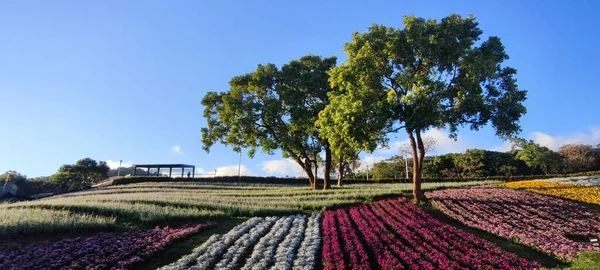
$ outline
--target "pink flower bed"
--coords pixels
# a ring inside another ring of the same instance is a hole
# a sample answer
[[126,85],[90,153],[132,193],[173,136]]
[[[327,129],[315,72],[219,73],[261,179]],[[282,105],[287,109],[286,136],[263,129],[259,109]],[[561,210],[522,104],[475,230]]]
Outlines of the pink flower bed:
[[442,212],[454,219],[466,225],[492,233],[501,237],[525,244],[545,253],[556,256],[564,260],[568,261],[581,251],[600,250],[590,244],[589,237],[594,236],[600,236],[600,214],[581,205],[561,199],[509,189],[489,187],[468,188],[433,191],[426,194]]
[[120,233],[103,233],[90,237],[69,238],[53,242],[46,242],[33,244],[7,251],[0,251],[0,269],[9,269],[14,270],[29,269],[126,269],[135,264],[143,262],[162,249],[174,239],[180,238],[214,225],[214,223],[205,223],[177,228],[165,227],[142,231],[135,231]]
[[482,239],[439,221],[411,203],[403,200],[391,199],[376,202],[369,205],[362,205],[346,209],[330,210],[325,212],[323,223],[323,253],[324,269],[328,270],[339,269],[369,269],[373,268],[388,269],[529,269],[541,267],[538,263],[528,261],[505,251],[486,240]]

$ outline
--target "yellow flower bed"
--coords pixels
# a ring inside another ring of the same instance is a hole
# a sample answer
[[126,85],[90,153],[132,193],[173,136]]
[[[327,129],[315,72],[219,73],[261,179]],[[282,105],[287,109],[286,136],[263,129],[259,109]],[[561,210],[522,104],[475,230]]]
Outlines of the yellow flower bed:
[[594,204],[600,205],[600,187],[593,187],[581,186],[573,184],[568,184],[548,182],[540,180],[531,180],[529,181],[525,181],[511,182],[500,185],[514,189],[523,189],[531,192],[574,200]]

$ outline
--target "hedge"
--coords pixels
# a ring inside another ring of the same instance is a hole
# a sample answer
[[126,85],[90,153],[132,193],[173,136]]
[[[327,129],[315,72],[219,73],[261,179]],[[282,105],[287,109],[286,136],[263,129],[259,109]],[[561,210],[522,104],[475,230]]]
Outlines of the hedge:
[[[209,183],[213,182],[226,183],[235,183],[239,182],[244,183],[269,184],[293,184],[304,185],[308,184],[308,178],[290,178],[268,177],[244,176],[240,177],[234,176],[222,176],[211,178],[178,178],[150,176],[133,176],[131,177],[122,177],[113,180],[113,185],[120,185],[144,182],[202,182]],[[471,178],[424,178],[422,182],[427,183],[460,182],[481,181],[491,181],[491,180],[508,182],[513,181],[556,178],[566,177],[589,176],[600,176],[600,171],[592,171],[590,172],[568,174],[535,175],[503,176],[494,176]],[[353,179],[344,179],[344,184],[357,184],[380,183],[411,183],[413,179],[402,179],[381,179],[375,180]],[[320,179],[317,182],[320,186],[324,180]],[[335,184],[337,180],[333,178],[330,183]]]

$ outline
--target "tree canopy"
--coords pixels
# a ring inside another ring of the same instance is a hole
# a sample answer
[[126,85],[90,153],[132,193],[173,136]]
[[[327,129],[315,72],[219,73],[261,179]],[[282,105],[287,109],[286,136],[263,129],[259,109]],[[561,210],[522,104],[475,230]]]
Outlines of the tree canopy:
[[97,161],[90,158],[79,159],[75,164],[68,164],[61,166],[58,170],[58,172],[50,177],[50,182],[58,185],[63,192],[77,190],[90,187],[93,184],[107,177],[107,174],[110,169],[105,161]]
[[[268,154],[272,154],[277,149],[281,150],[283,157],[292,159],[302,167],[314,189],[316,181],[312,168],[318,166],[319,155],[324,149],[326,153],[326,169],[331,166],[331,158],[329,148],[329,142],[320,135],[320,131],[315,125],[318,115],[329,103],[328,93],[334,91],[328,82],[329,77],[327,72],[336,65],[336,57],[323,58],[312,54],[285,64],[279,69],[273,64],[259,65],[254,72],[234,77],[229,81],[230,89],[225,92],[208,92],[201,102],[205,106],[204,115],[208,124],[202,131],[202,139],[205,151],[218,142],[232,146],[234,150],[239,152],[243,148],[249,149],[248,154],[251,158],[259,149]],[[328,186],[329,173],[324,173],[325,183],[324,187]]]
[[491,36],[480,42],[482,32],[473,16],[465,18],[458,15],[451,15],[438,21],[410,16],[404,17],[404,29],[398,29],[381,25],[373,25],[364,33],[354,33],[352,41],[343,46],[348,58],[346,62],[330,71],[330,85],[341,90],[330,94],[331,102],[321,114],[318,124],[334,149],[346,147],[370,151],[374,150],[378,143],[386,142],[386,135],[404,129],[411,143],[413,159],[417,161],[413,169],[414,196],[417,201],[424,198],[420,186],[424,152],[421,133],[431,128],[448,128],[452,136],[456,136],[459,127],[466,126],[476,130],[489,123],[494,127],[497,135],[503,138],[509,138],[520,131],[518,120],[526,111],[522,103],[526,98],[526,91],[518,88],[514,76],[517,70],[502,64],[508,57],[499,37]]

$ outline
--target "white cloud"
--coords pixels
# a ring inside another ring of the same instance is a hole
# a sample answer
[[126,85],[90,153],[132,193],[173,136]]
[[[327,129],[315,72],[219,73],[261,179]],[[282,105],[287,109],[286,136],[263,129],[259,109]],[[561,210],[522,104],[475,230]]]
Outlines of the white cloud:
[[[460,153],[465,151],[468,149],[475,148],[464,137],[459,134],[456,141],[449,137],[449,133],[447,131],[439,129],[430,129],[422,134],[422,138],[433,138],[436,142],[434,149],[426,154],[432,155],[436,155],[450,153]],[[408,139],[391,142],[389,148],[380,148],[374,153],[385,155],[398,155],[400,147],[409,143]]]
[[[229,166],[226,166],[220,167],[216,169],[216,176],[237,176],[238,174],[238,165],[233,165]],[[240,169],[240,174],[246,176],[250,176],[254,175],[246,166],[242,165]]]
[[280,176],[299,176],[304,175],[304,171],[300,165],[294,161],[289,159],[282,159],[280,160],[274,160],[266,161],[262,163],[262,169],[267,175]]
[[590,128],[588,132],[568,135],[566,136],[553,136],[546,133],[540,132],[532,132],[530,138],[535,141],[535,142],[554,150],[557,150],[560,146],[568,144],[589,144],[594,146],[600,143],[600,128],[594,127]]
[[171,149],[172,151],[178,153],[182,153],[182,151],[180,145],[174,145]]
[[[107,160],[106,162],[109,167],[109,168],[113,169],[117,169],[119,166],[119,161]],[[133,165],[134,164],[130,161],[125,161],[127,162],[122,162],[121,165],[122,168],[127,167],[132,167]]]
[[510,151],[512,147],[512,143],[509,141],[504,141],[502,144],[494,146],[491,148],[489,149],[492,151],[502,152],[506,152]]
[[360,166],[356,169],[361,170],[365,170],[367,167],[372,168],[374,163],[377,163],[388,158],[387,156],[384,156],[376,154],[367,154],[360,158]]

